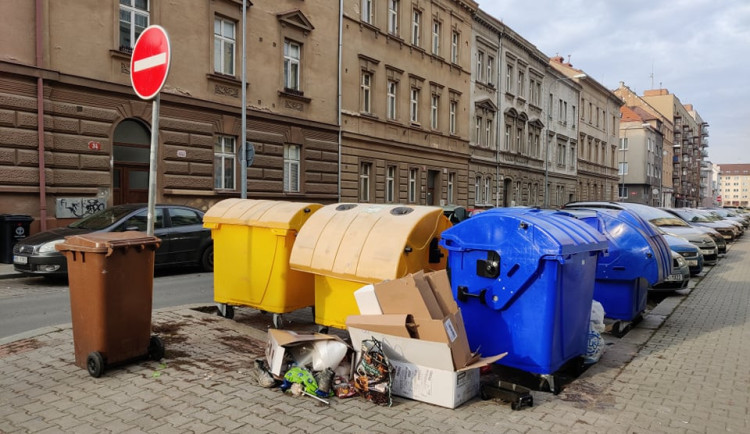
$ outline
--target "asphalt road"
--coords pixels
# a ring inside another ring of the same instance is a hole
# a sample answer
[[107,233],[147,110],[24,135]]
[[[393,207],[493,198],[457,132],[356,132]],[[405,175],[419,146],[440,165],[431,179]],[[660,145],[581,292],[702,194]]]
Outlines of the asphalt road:
[[[67,282],[49,282],[43,278],[33,277],[0,280],[0,339],[46,326],[54,326],[71,322],[69,291]],[[199,303],[213,304],[213,273],[198,273],[181,270],[158,271],[154,281],[153,309]]]

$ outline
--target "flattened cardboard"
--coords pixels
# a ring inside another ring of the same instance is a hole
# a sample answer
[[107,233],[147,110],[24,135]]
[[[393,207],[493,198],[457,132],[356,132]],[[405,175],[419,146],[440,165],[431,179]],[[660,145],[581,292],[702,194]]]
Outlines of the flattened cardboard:
[[435,297],[442,311],[446,314],[456,312],[459,308],[454,298],[447,273],[445,270],[441,270],[426,274],[425,273],[425,278],[434,292]]
[[289,348],[295,346],[322,340],[336,340],[343,343],[351,348],[349,345],[337,336],[318,333],[297,333],[292,331],[275,329],[268,329],[268,339],[266,349],[266,357],[269,367],[269,371],[273,374],[278,376],[283,375],[285,354]]
[[[413,274],[412,278],[416,287],[417,288],[428,311],[431,319],[441,319],[455,310],[451,311],[443,310],[440,305],[436,297],[436,294],[434,290],[426,279],[426,274],[422,271]],[[450,283],[448,283],[448,288],[450,291]],[[416,318],[424,318],[420,316]]]
[[407,277],[395,280],[385,281],[375,284],[375,292],[381,309],[384,314],[411,314],[415,318],[431,318],[431,313],[419,291],[411,277]]
[[416,325],[411,315],[405,314],[384,314],[382,315],[351,315],[347,317],[346,322],[347,328],[354,327],[361,329],[374,331],[385,334],[407,338],[411,338],[416,337]]

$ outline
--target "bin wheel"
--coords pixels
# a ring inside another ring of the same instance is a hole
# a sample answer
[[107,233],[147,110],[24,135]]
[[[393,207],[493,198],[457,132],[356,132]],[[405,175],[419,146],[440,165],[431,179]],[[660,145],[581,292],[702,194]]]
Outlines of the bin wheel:
[[105,366],[103,356],[98,352],[91,352],[87,357],[86,366],[87,364],[87,370],[90,375],[95,378],[99,378],[103,374]]
[[281,314],[274,313],[273,315],[273,319],[272,320],[274,328],[278,329],[282,329],[284,324],[284,321]]
[[324,334],[328,334],[329,328],[326,326],[319,326],[318,329],[318,333]]
[[151,335],[148,348],[148,355],[151,360],[158,361],[164,357],[165,353],[165,348],[163,343],[161,339],[155,335]]
[[222,317],[228,319],[233,319],[234,317],[234,307],[230,305],[226,304],[220,304],[218,307],[218,312],[217,314]]

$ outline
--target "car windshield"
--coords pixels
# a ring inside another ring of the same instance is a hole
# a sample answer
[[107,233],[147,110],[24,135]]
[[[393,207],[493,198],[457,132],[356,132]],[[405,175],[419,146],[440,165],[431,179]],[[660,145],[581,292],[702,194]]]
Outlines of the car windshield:
[[673,226],[690,227],[690,225],[681,219],[676,217],[659,217],[648,220],[652,223],[657,226]]
[[712,221],[703,214],[697,212],[687,211],[679,212],[680,217],[687,221],[692,222],[709,223]]
[[83,219],[69,225],[70,228],[94,230],[101,230],[107,228],[121,219],[134,210],[130,208],[114,207],[96,213]]

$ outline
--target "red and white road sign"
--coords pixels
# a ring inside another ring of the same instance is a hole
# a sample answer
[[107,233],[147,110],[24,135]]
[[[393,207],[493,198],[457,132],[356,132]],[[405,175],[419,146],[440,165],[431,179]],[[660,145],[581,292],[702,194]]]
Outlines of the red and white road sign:
[[165,30],[160,26],[154,25],[146,28],[139,37],[133,49],[130,66],[130,75],[133,88],[138,96],[142,99],[147,100],[154,98],[161,90],[166,80],[171,62],[171,50],[169,38]]

